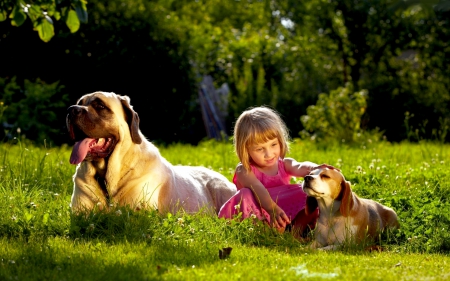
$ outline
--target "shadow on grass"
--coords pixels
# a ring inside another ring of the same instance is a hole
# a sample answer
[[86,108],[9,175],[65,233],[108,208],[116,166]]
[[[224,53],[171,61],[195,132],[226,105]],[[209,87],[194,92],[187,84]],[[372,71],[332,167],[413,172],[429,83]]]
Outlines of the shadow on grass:
[[[133,211],[126,208],[118,208],[107,212],[91,212],[86,215],[72,215],[69,237],[75,241],[83,241],[100,240],[106,243],[119,243],[125,241],[131,243],[145,243],[149,245],[175,245],[179,248],[185,244],[195,248],[212,248],[215,253],[229,244],[266,247],[283,251],[287,248],[309,251],[309,245],[313,239],[313,232],[309,232],[308,236],[301,240],[296,239],[292,232],[279,233],[260,221],[244,220],[227,220],[200,213],[193,215],[183,213],[162,215],[155,210],[149,211]],[[397,231],[390,230],[381,233],[377,242],[369,245],[346,245],[340,250],[348,253],[357,252],[365,252],[369,246],[377,245],[372,249],[384,250],[402,243],[398,240]]]

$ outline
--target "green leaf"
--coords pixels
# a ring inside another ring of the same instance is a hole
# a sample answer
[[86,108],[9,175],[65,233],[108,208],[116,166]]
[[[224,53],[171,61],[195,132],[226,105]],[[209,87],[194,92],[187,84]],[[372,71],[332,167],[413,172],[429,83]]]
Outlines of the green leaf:
[[4,10],[0,10],[0,22],[4,21],[5,19],[6,21],[7,16],[7,12]]
[[75,8],[77,16],[78,16],[79,21],[83,23],[87,23],[88,19],[87,9],[85,3],[82,1],[78,1],[76,4]]
[[49,21],[45,20],[43,20],[35,29],[38,31],[40,39],[45,42],[48,42],[54,35],[54,26]]
[[15,6],[10,16],[11,20],[12,18],[11,24],[18,27],[21,26],[26,19],[27,17],[23,10]]
[[66,21],[66,24],[72,33],[74,33],[78,30],[80,26],[80,22],[76,12],[75,11],[71,9],[68,14]]
[[55,19],[58,21],[61,17],[61,13],[56,11],[54,14]]
[[64,18],[66,18],[68,13],[69,9],[68,7],[65,7],[61,8],[61,16]]
[[42,11],[41,7],[35,4],[32,4],[28,9],[28,15],[32,21],[33,22],[37,21],[42,15]]

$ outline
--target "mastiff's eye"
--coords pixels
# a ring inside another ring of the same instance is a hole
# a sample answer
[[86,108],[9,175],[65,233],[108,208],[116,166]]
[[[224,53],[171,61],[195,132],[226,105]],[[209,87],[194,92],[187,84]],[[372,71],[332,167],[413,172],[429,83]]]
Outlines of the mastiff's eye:
[[102,103],[104,102],[98,101],[94,101],[92,104],[92,105],[95,109],[100,110],[104,109],[107,107]]

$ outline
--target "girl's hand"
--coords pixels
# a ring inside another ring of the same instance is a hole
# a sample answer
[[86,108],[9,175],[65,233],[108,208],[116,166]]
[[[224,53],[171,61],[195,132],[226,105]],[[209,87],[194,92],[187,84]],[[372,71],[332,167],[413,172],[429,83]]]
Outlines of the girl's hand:
[[274,227],[279,231],[281,232],[286,226],[287,225],[291,223],[290,219],[289,218],[283,210],[277,205],[273,210],[268,210],[270,211],[269,213],[271,217],[271,221],[272,227]]
[[340,169],[336,168],[333,166],[323,163],[324,164],[321,164],[315,167],[310,171],[312,171],[316,169],[325,168],[327,168],[339,171],[340,172],[341,172]]

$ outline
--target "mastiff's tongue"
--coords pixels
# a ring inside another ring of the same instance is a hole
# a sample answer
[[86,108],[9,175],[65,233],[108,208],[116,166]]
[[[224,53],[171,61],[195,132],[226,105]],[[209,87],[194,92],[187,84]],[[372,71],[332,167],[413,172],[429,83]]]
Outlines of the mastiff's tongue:
[[96,142],[96,140],[91,138],[85,138],[85,139],[75,143],[75,144],[72,151],[70,159],[70,163],[75,165],[81,163],[84,159],[89,151],[91,144]]

